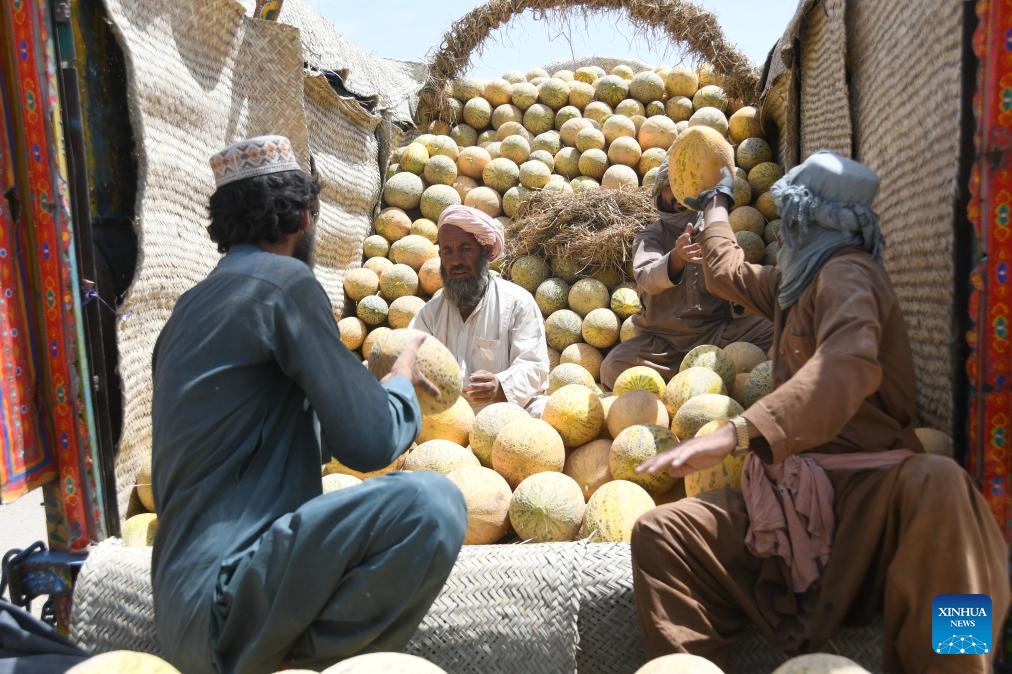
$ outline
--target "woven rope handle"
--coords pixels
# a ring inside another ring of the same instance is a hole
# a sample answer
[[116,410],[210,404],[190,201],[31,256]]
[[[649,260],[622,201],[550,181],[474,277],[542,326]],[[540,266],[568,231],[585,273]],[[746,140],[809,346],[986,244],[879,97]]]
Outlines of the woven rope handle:
[[577,11],[587,13],[609,10],[626,10],[635,27],[646,30],[664,30],[673,41],[684,43],[690,51],[712,64],[715,72],[723,77],[725,90],[731,97],[746,101],[756,99],[759,76],[758,69],[726,39],[718,21],[711,13],[688,2],[673,0],[491,0],[458,19],[443,36],[439,49],[431,59],[428,81],[420,93],[422,107],[436,111],[443,109],[448,83],[460,76],[469,66],[471,55],[479,51],[490,33],[526,10],[532,10],[539,13]]

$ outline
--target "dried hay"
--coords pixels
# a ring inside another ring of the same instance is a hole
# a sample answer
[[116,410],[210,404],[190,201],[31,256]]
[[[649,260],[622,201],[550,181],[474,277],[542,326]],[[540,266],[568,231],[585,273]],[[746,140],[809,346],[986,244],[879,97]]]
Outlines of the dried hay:
[[585,276],[598,271],[624,273],[631,254],[633,237],[658,217],[648,188],[601,189],[575,193],[548,191],[534,191],[520,202],[515,216],[506,229],[506,247],[501,268],[508,269],[516,259],[525,255],[536,255],[550,259],[559,257],[572,260]]
[[625,10],[635,32],[647,39],[667,38],[683,46],[685,54],[697,62],[708,61],[724,79],[723,87],[729,96],[748,102],[756,99],[759,80],[759,70],[727,40],[716,18],[709,12],[685,0],[492,0],[479,6],[454,23],[444,35],[438,50],[430,58],[429,79],[420,94],[421,107],[433,111],[442,110],[449,83],[469,69],[471,54],[480,54],[482,46],[492,31],[504,26],[514,17],[527,10],[534,12],[540,19],[565,25],[572,13],[582,14],[584,18],[607,11]]

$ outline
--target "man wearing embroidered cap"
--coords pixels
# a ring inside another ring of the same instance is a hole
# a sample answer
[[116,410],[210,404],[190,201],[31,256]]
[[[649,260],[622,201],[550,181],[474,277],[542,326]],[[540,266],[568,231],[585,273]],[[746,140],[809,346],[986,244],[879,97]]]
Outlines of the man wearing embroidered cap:
[[764,317],[750,316],[735,318],[729,302],[708,292],[704,285],[700,245],[692,240],[703,224],[695,225],[698,214],[681,206],[675,199],[668,181],[668,161],[666,157],[658,171],[653,187],[653,195],[659,218],[635,236],[633,246],[633,273],[643,309],[632,318],[639,334],[612,347],[601,365],[601,382],[610,389],[622,372],[631,367],[645,365],[657,371],[666,381],[679,372],[682,360],[691,349],[702,344],[710,344],[722,347],[737,341],[747,341],[766,351],[772,343],[772,324]]
[[422,426],[415,385],[437,390],[414,366],[419,341],[407,347],[383,382],[377,382],[341,342],[330,302],[310,266],[318,186],[298,165],[287,137],[263,135],[231,145],[210,160],[217,188],[210,200],[210,238],[224,255],[209,275],[180,297],[156,343],[153,356],[152,475],[159,520],[151,562],[156,626],[163,652],[172,663],[189,674],[272,672],[281,664],[318,669],[365,650],[398,650],[405,645],[443,584],[462,544],[467,517],[463,497],[450,481],[433,473],[397,473],[322,495],[321,465],[332,457],[355,470],[371,471],[388,465],[410,446]]
[[992,599],[994,644],[999,644],[1009,597],[1007,549],[994,517],[967,473],[949,457],[925,454],[914,431],[917,421],[914,367],[902,311],[882,262],[883,241],[872,203],[879,185],[878,175],[866,165],[824,150],[794,168],[771,188],[783,221],[783,243],[776,268],[747,264],[726,219],[733,181],[730,175],[696,199],[707,220],[701,237],[708,289],[772,319],[777,328],[773,351],[773,391],[710,435],[689,439],[643,463],[639,470],[680,476],[715,466],[731,453],[746,453],[741,490],[716,490],[656,508],[639,519],[631,537],[635,592],[641,626],[652,655],[684,650],[727,665],[729,639],[751,621],[770,642],[788,651],[821,650],[841,626],[862,624],[881,611],[884,621],[883,670],[893,673],[990,673],[993,655],[936,655],[932,641],[932,602],[938,594],[986,594]]
[[467,206],[455,205],[445,209],[437,221],[437,235],[444,291],[429,301],[413,319],[411,326],[434,336],[446,345],[459,361],[465,378],[463,393],[476,411],[493,402],[509,401],[537,412],[538,397],[546,390],[549,366],[544,324],[534,298],[523,288],[490,273],[488,264],[501,256],[504,245],[504,233],[500,223],[480,210]]

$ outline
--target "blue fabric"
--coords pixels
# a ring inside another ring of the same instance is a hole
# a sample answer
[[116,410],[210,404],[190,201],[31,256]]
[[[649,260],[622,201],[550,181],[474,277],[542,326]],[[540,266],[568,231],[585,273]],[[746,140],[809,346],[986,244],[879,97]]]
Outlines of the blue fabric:
[[[159,638],[169,659],[188,672],[210,671],[210,647],[216,635],[215,589],[230,572],[228,563],[259,548],[262,538],[322,494],[321,465],[331,457],[322,455],[313,421],[316,416],[327,453],[356,470],[375,470],[388,464],[408,447],[420,431],[421,413],[411,382],[398,376],[381,385],[342,344],[329,300],[308,266],[293,258],[273,254],[252,246],[235,246],[208,276],[180,298],[156,343],[153,360],[152,441],[153,488],[159,516],[152,563],[155,612]],[[271,573],[293,573],[307,582],[319,578],[300,574],[316,560],[283,554]],[[251,627],[261,628],[269,616],[250,614]],[[296,632],[310,625],[310,615],[294,626]],[[320,550],[321,559],[334,558],[336,550]],[[358,541],[341,541],[353,551]],[[288,621],[283,611],[272,619]]]
[[56,632],[52,627],[21,608],[0,598],[0,674],[61,674],[89,657],[87,653]]

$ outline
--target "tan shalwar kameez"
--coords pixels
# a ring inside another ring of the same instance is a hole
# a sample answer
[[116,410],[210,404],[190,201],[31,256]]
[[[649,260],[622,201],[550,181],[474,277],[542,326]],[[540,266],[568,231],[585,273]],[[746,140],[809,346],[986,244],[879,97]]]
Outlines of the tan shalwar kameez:
[[658,507],[640,519],[632,536],[634,582],[639,616],[650,655],[690,651],[726,668],[732,637],[750,622],[756,624],[769,641],[788,651],[818,651],[839,627],[864,624],[878,611],[884,614],[883,665],[885,672],[973,673],[990,671],[990,655],[935,655],[931,641],[931,602],[937,594],[982,593],[992,597],[994,641],[997,645],[1009,599],[1007,549],[996,522],[967,473],[950,458],[924,454],[915,435],[915,377],[903,316],[884,268],[860,248],[844,248],[830,258],[793,305],[783,312],[776,301],[781,272],[775,268],[746,263],[727,222],[708,225],[702,236],[709,290],[774,320],[774,391],[744,412],[769,444],[756,450],[766,462],[778,462],[797,452],[875,452],[906,447],[919,452],[892,468],[860,471],[826,471],[833,485],[836,530],[830,559],[819,580],[803,595],[787,591],[782,562],[754,557],[744,547],[748,519],[740,490],[723,489]]
[[767,319],[757,316],[734,318],[729,302],[710,293],[704,287],[702,265],[688,265],[675,283],[668,274],[669,261],[677,239],[687,224],[694,222],[697,214],[689,210],[672,216],[667,223],[660,219],[648,226],[635,237],[633,249],[633,270],[642,310],[632,318],[640,334],[615,346],[608,354],[601,366],[601,382],[610,389],[619,375],[630,367],[644,365],[653,368],[667,381],[678,372],[682,359],[694,347],[704,343],[723,347],[735,341],[748,341],[767,351],[772,341],[772,327]]

